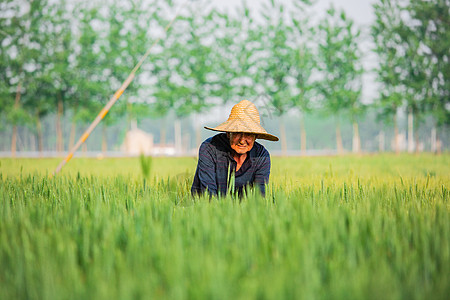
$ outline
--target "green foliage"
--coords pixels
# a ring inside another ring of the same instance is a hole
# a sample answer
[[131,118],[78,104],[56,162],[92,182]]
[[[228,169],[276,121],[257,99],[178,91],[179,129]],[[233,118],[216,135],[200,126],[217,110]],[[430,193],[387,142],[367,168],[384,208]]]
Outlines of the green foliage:
[[7,110],[7,119],[10,124],[16,125],[21,124],[25,124],[30,121],[30,117],[28,113],[23,108],[19,106],[20,107],[13,107]]
[[403,104],[403,94],[401,84],[401,72],[402,54],[398,46],[400,42],[399,37],[394,31],[399,25],[400,12],[397,6],[392,4],[397,2],[385,1],[381,1],[374,5],[374,9],[376,17],[375,23],[371,26],[372,34],[376,46],[374,50],[380,59],[380,63],[377,69],[377,77],[383,88],[380,90],[380,94],[375,104],[380,111],[379,115],[381,119],[391,121],[392,117],[396,115],[398,108]]
[[206,1],[201,1],[197,3],[192,3],[187,9],[187,13],[179,16],[166,38],[162,41],[163,49],[161,53],[155,57],[153,68],[153,74],[157,80],[156,87],[151,95],[155,98],[154,109],[162,115],[166,115],[169,110],[173,110],[178,117],[182,118],[194,113],[202,112],[213,105],[207,101],[216,96],[222,87],[218,81],[220,73],[216,66],[217,55],[214,51],[214,39],[216,27],[212,20],[213,16],[210,8],[205,9]]
[[254,97],[259,94],[256,88],[256,80],[257,72],[258,52],[260,45],[261,31],[252,14],[250,14],[250,10],[245,2],[242,6],[238,8],[235,14],[222,14],[214,11],[213,20],[217,25],[216,45],[215,50],[217,54],[217,69],[220,73],[217,79],[221,87],[221,93],[220,97],[223,103],[234,102],[247,98]]
[[333,115],[347,113],[353,121],[364,112],[364,106],[361,100],[362,79],[361,78],[363,70],[361,64],[361,51],[358,46],[360,31],[346,15],[343,11],[338,12],[332,7],[327,10],[327,14],[319,25],[319,33],[320,41],[318,45],[318,67],[322,77],[316,83],[316,88],[321,100],[324,110]]
[[377,70],[379,80],[383,85],[377,105],[380,109],[380,116],[389,116],[395,113],[398,107],[406,105],[417,118],[422,118],[427,112],[431,112],[435,119],[438,126],[449,124],[448,95],[449,79],[448,54],[450,29],[448,19],[449,1],[417,1],[413,0],[406,3],[399,1],[381,1],[374,5],[376,17],[376,21],[372,26],[372,35],[376,44],[375,51],[380,59],[380,64]]
[[[213,8],[208,1],[188,1],[167,33],[163,32],[181,4],[175,1],[143,0],[121,1],[115,0],[99,1],[79,0],[74,2],[39,0],[32,1],[4,0],[0,4],[0,117],[10,125],[24,125],[55,112],[58,102],[63,102],[65,112],[70,110],[76,121],[90,123],[125,79],[148,47],[159,38],[161,39],[141,68],[133,82],[103,122],[109,126],[127,114],[130,120],[156,116],[160,118],[173,111],[179,118],[207,111],[211,106],[241,100],[245,98],[258,102],[267,99],[267,106],[280,117],[293,108],[303,113],[320,108],[329,115],[342,115],[354,122],[364,114],[366,108],[361,99],[362,54],[358,46],[364,38],[348,16],[331,8],[318,26],[312,22],[310,8],[314,1],[294,0],[288,2],[276,0],[264,1],[261,11],[254,11],[245,1],[232,12],[221,12]],[[380,0],[374,6],[376,18],[370,29],[379,63],[376,70],[381,87],[374,104],[382,119],[392,119],[397,110],[406,106],[416,115],[416,120],[431,113],[439,127],[450,124],[448,65],[449,34],[448,1],[418,1]],[[13,101],[21,84],[19,106]]]
[[1,3],[2,7],[0,15],[1,32],[0,36],[1,48],[1,64],[2,81],[0,94],[2,99],[0,101],[2,111],[7,113],[9,122],[14,125],[19,125],[27,123],[30,119],[29,113],[23,102],[29,99],[30,92],[35,92],[28,85],[41,66],[41,55],[40,51],[44,41],[41,35],[41,31],[44,24],[42,9],[47,5],[47,1],[43,0],[24,4],[20,1],[10,0]]
[[359,152],[359,142],[358,119],[362,117],[366,108],[361,98],[362,86],[362,78],[363,70],[361,60],[362,55],[359,47],[360,31],[354,24],[352,20],[347,17],[344,11],[337,12],[332,5],[327,11],[327,15],[320,21],[318,32],[319,39],[318,48],[318,69],[320,73],[320,78],[316,81],[315,86],[323,111],[330,115],[334,116],[336,124],[336,140],[338,154],[343,151],[339,120],[343,115],[348,116],[355,129],[353,132],[353,151]]
[[422,1],[412,0],[406,8],[412,20],[409,24],[409,32],[408,39],[413,39],[416,44],[415,61],[414,68],[423,70],[420,74],[420,78],[414,77],[411,84],[421,91],[421,102],[422,106],[418,108],[423,111],[429,111],[434,116],[437,126],[450,125],[450,77],[449,50],[450,46],[450,14],[449,16],[450,5],[449,1],[442,0],[436,1]]
[[292,89],[289,84],[289,79],[291,76],[291,71],[294,66],[292,59],[293,52],[289,44],[289,40],[293,38],[292,31],[292,27],[288,25],[285,16],[285,7],[281,2],[270,1],[270,4],[265,6],[262,14],[265,18],[266,25],[259,28],[259,52],[267,58],[259,60],[257,78],[257,82],[262,88],[264,95],[269,97],[271,106],[273,107],[276,115],[281,116],[285,114],[292,106],[293,100]]
[[0,160],[0,299],[101,299],[156,298],[174,299],[197,298],[334,299],[338,298],[367,299],[447,299],[450,257],[449,156],[384,156],[364,157],[275,158],[267,198],[251,193],[240,202],[230,198],[210,199],[206,197],[194,200],[188,191],[194,168],[187,175],[177,173],[196,164],[191,158],[155,159],[152,179],[143,181],[139,174],[128,173],[139,168],[139,158],[102,160],[74,159],[75,167],[54,178],[48,178],[42,171],[57,164],[56,160]]

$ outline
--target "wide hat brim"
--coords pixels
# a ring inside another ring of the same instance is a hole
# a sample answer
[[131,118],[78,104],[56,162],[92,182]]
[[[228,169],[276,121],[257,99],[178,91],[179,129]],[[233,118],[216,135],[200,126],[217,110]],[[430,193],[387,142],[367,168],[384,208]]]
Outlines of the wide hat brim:
[[[251,133],[256,134],[256,138],[259,139],[263,139],[271,141],[278,141],[279,139],[279,138],[271,134],[267,133],[263,133],[249,132],[240,130],[236,131],[228,130],[223,130],[216,128],[218,127],[214,128],[207,127],[205,126],[204,128],[209,130],[221,132],[240,132]],[[218,128],[220,126],[219,124]]]
[[205,126],[204,128],[209,130],[221,132],[240,132],[256,134],[256,138],[261,139],[272,141],[277,141],[280,139],[274,135],[267,133],[265,129],[261,125],[254,121],[250,119],[244,120],[237,118],[229,120],[213,128]]

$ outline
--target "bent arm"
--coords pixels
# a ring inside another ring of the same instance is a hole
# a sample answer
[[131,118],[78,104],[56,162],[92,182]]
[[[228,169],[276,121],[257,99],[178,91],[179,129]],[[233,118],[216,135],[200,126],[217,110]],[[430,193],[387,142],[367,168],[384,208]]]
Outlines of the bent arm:
[[204,143],[200,146],[199,153],[198,163],[197,167],[193,185],[192,184],[191,192],[194,196],[202,193],[207,189],[210,195],[217,195],[218,191],[216,177],[216,161],[214,152],[208,144]]
[[270,172],[271,164],[270,156],[267,150],[265,150],[260,158],[259,158],[258,162],[258,166],[256,169],[255,175],[254,184],[258,186],[260,190],[262,195],[265,196],[265,186],[269,181]]

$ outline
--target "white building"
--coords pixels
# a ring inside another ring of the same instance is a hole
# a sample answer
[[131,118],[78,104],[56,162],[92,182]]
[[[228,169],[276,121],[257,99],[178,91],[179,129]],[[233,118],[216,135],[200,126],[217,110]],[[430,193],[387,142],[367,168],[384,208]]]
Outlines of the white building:
[[127,132],[123,143],[121,146],[121,151],[125,154],[131,156],[136,156],[141,154],[155,156],[172,156],[176,155],[176,150],[174,145],[167,145],[163,146],[154,144],[154,140],[153,135],[137,128],[135,120],[131,125],[131,129]]
[[130,155],[139,155],[142,153],[146,155],[152,155],[154,146],[153,139],[153,135],[145,132],[137,128],[133,128],[127,132],[123,143],[121,149],[125,154]]

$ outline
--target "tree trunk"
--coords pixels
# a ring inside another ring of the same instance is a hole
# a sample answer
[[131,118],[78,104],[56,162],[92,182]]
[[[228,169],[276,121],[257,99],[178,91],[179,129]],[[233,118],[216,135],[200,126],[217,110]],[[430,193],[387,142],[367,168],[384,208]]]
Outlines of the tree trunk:
[[286,132],[283,118],[280,115],[279,122],[280,132],[280,136],[282,151],[282,155],[285,156],[287,155],[287,145]]
[[416,123],[414,134],[415,136],[415,152],[417,155],[420,151],[419,133],[418,127]]
[[195,149],[199,149],[200,146],[202,142],[201,135],[201,127],[199,119],[200,119],[198,115],[194,115],[195,121],[194,119],[195,125],[195,134],[196,140],[195,145]]
[[385,151],[385,135],[384,131],[380,131],[379,136],[378,134],[379,148],[379,152],[381,152],[381,153]]
[[419,124],[417,116],[416,116],[414,124],[414,134],[415,148],[415,152],[417,155],[421,151],[419,135]]
[[24,132],[22,129],[21,133],[23,134],[19,134],[19,128],[16,130],[18,130],[17,137],[17,149],[21,149],[19,150],[24,151],[26,149],[25,146],[24,142],[22,141],[21,136],[24,136]]
[[182,144],[181,129],[181,123],[179,119],[176,119],[174,125],[175,144],[175,147],[176,155],[180,155],[182,151],[182,147],[181,142]]
[[190,142],[191,138],[189,132],[186,132],[182,138],[182,150],[183,154],[187,154],[185,153],[188,152],[190,147]]
[[106,155],[107,149],[107,126],[103,124],[102,129],[102,151],[103,155]]
[[[17,139],[17,120],[14,120],[14,123],[12,131],[11,148],[11,156],[14,157],[16,156],[16,152],[17,148],[16,149]],[[14,107],[16,109],[18,109],[21,95],[21,87],[22,83],[19,81],[16,92]]]
[[166,143],[166,117],[163,117],[161,121],[160,132],[160,147],[163,148],[165,147]]
[[38,145],[39,157],[42,157],[43,153],[43,139],[42,126],[39,114],[37,114],[36,119],[36,127],[37,133]]
[[408,152],[410,153],[414,152],[414,128],[413,123],[414,125],[414,119],[412,109],[410,108],[408,112]]
[[78,106],[79,104],[78,99],[75,99],[75,104],[73,110],[73,114],[71,122],[71,127],[70,131],[68,149],[69,151],[73,148],[75,144],[76,130],[76,114],[78,110]]
[[71,127],[69,139],[69,150],[70,150],[74,147],[76,131],[76,124],[74,120],[73,120],[71,124]]
[[34,134],[30,134],[30,151],[35,153],[36,151],[36,136]]
[[11,155],[14,159],[16,156],[16,152],[17,134],[17,125],[13,125],[12,132],[11,150]]
[[432,153],[436,153],[437,148],[436,145],[436,127],[433,126],[432,130],[431,131],[430,145],[431,149],[430,149]]
[[343,149],[342,138],[341,134],[340,123],[339,118],[337,118],[336,123],[336,136],[337,152],[339,155],[343,154]]
[[60,94],[58,94],[58,106],[56,122],[56,133],[57,137],[56,146],[56,151],[59,152],[63,152],[64,150],[63,144],[62,123],[61,118],[62,120],[63,110],[63,102]]
[[358,154],[359,154],[361,149],[360,144],[360,139],[358,123],[355,120],[353,123],[353,135],[352,148],[352,152]]
[[[30,147],[28,143],[29,142],[28,135],[28,130],[25,129],[23,132],[23,136],[22,145],[21,149],[24,151],[29,151]],[[20,134],[18,137],[18,141],[20,142]]]
[[301,155],[306,155],[306,133],[304,121],[304,117],[302,112],[300,112],[300,138],[301,142],[300,147],[301,151]]
[[436,130],[436,154],[439,155],[441,154],[441,148],[442,144],[440,139],[439,136],[438,130]]
[[56,152],[61,152],[60,145],[61,134],[60,131],[61,124],[60,123],[59,106],[59,100],[58,102],[58,106],[55,123],[56,139]]
[[396,154],[398,155],[400,153],[399,144],[399,131],[397,121],[397,114],[396,111],[393,117],[394,129],[394,149]]
[[196,127],[196,148],[198,149],[200,146],[202,142],[201,137],[201,127],[202,126],[198,125]]

